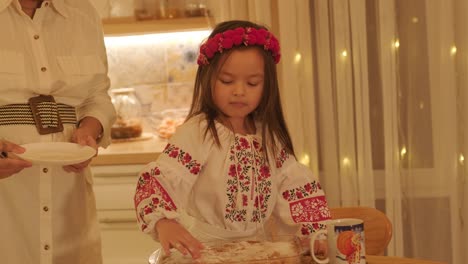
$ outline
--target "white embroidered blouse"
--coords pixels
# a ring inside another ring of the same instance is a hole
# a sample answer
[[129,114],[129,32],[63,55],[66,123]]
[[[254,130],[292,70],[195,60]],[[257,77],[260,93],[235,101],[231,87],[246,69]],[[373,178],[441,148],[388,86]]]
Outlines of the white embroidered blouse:
[[302,235],[307,235],[319,229],[325,228],[324,221],[331,217],[323,191],[318,180],[309,169],[298,162],[295,157],[281,150],[276,158],[270,161],[270,167],[265,160],[261,146],[262,141],[260,128],[255,135],[236,135],[220,123],[215,123],[222,147],[217,147],[209,132],[204,140],[206,121],[199,115],[179,127],[157,160],[148,164],[139,175],[135,197],[135,204],[137,215],[142,231],[154,234],[154,224],[162,218],[177,219],[181,217],[181,212],[185,212],[197,220],[220,230],[226,230],[243,233],[257,229],[272,215],[278,218],[287,226],[296,226]]

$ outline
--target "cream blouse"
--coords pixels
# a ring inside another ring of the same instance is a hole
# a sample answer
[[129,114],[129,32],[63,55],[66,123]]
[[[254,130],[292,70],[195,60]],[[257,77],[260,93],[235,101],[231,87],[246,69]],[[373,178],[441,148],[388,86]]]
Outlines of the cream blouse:
[[179,127],[157,160],[148,164],[139,175],[135,199],[138,220],[144,233],[154,233],[154,224],[162,218],[179,219],[186,213],[204,226],[210,226],[217,237],[232,233],[247,236],[262,228],[267,219],[273,216],[280,220],[285,226],[294,227],[303,235],[307,235],[318,229],[324,228],[324,221],[331,218],[324,194],[319,182],[309,169],[298,162],[295,157],[281,150],[276,158],[271,160],[269,166],[264,157],[261,146],[262,142],[260,128],[255,135],[234,134],[220,123],[215,123],[222,146],[217,147],[209,132],[204,140],[207,121],[199,115]]
[[102,29],[101,20],[96,11],[89,1],[61,0],[47,0],[37,9],[33,19],[23,13],[18,0],[0,0],[0,77],[0,106],[11,104],[22,104],[27,103],[29,98],[41,94],[54,96],[57,103],[61,103],[76,107],[78,121],[87,116],[92,116],[99,120],[104,129],[101,145],[105,147],[110,144],[110,132],[108,128],[113,124],[114,110],[108,92],[110,81],[107,75],[107,60]]
[[[104,130],[101,146],[107,146],[110,142],[110,127],[115,119],[115,112],[108,91],[110,84],[107,74],[107,63],[100,17],[88,0],[44,0],[32,19],[22,11],[18,0],[0,0],[0,106],[11,104],[26,104],[29,98],[41,94],[53,95],[58,103],[68,104],[76,108],[78,120],[88,115],[97,118],[102,124]],[[41,164],[27,168],[16,174],[0,181],[0,254],[0,263],[69,264],[102,264],[100,236],[90,169],[86,168],[82,173],[68,173],[60,166]],[[10,125],[0,126],[0,137],[18,144],[37,142],[69,142],[76,127],[71,124],[64,124],[64,132],[39,135],[34,125]]]

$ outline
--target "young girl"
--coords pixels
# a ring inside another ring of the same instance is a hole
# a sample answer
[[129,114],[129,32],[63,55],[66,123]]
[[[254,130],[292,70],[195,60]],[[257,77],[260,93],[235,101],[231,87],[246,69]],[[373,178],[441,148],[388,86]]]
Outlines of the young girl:
[[330,216],[325,197],[317,178],[312,175],[311,171],[296,160],[291,140],[284,119],[280,102],[276,65],[280,59],[279,43],[275,36],[265,28],[247,21],[228,21],[217,25],[205,43],[201,45],[198,60],[199,67],[197,72],[191,109],[185,123],[179,127],[157,160],[148,164],[140,175],[135,196],[135,205],[141,229],[159,240],[165,252],[169,255],[169,249],[174,248],[197,259],[203,246],[200,242],[221,239],[246,238],[264,232],[264,223],[271,217],[281,220],[281,226],[293,234],[297,231],[304,236],[324,227],[324,223]]

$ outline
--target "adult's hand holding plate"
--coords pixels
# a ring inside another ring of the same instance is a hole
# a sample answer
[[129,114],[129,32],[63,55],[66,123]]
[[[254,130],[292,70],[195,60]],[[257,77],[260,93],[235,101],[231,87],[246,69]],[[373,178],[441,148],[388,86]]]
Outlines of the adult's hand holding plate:
[[20,145],[27,150],[21,154],[15,154],[19,157],[23,159],[31,162],[37,165],[62,165],[62,166],[80,163],[87,160],[91,158],[96,154],[96,150],[89,146],[83,146],[75,143],[63,142],[42,142],[38,143],[32,143]]

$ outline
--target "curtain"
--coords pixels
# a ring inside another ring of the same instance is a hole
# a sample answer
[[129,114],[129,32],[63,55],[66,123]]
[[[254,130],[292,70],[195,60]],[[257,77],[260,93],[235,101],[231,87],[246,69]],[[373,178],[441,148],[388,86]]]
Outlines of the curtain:
[[[466,29],[468,5],[464,0],[439,1],[427,0],[315,0],[294,2],[296,10],[304,8],[305,2],[309,4],[311,20],[309,33],[312,39],[312,52],[314,85],[302,89],[313,89],[316,95],[314,102],[316,113],[317,141],[319,174],[327,194],[331,206],[363,205],[376,207],[386,213],[393,222],[394,232],[387,254],[437,260],[457,264],[468,263],[466,238],[467,200],[467,175],[464,161],[467,131],[464,127],[467,121],[466,95],[468,47]],[[288,16],[281,18],[283,9],[279,8],[280,25]],[[310,103],[302,106],[311,108]]]
[[392,222],[394,233],[386,254],[462,264],[468,263],[468,186],[468,170],[464,161],[468,148],[468,0],[294,0],[290,1],[274,0],[236,1],[222,0],[214,2],[213,14],[217,22],[232,19],[247,19],[267,25],[279,36],[283,58],[279,65],[281,94],[286,117],[298,159],[318,174],[325,190],[330,206],[371,206],[385,212]]

